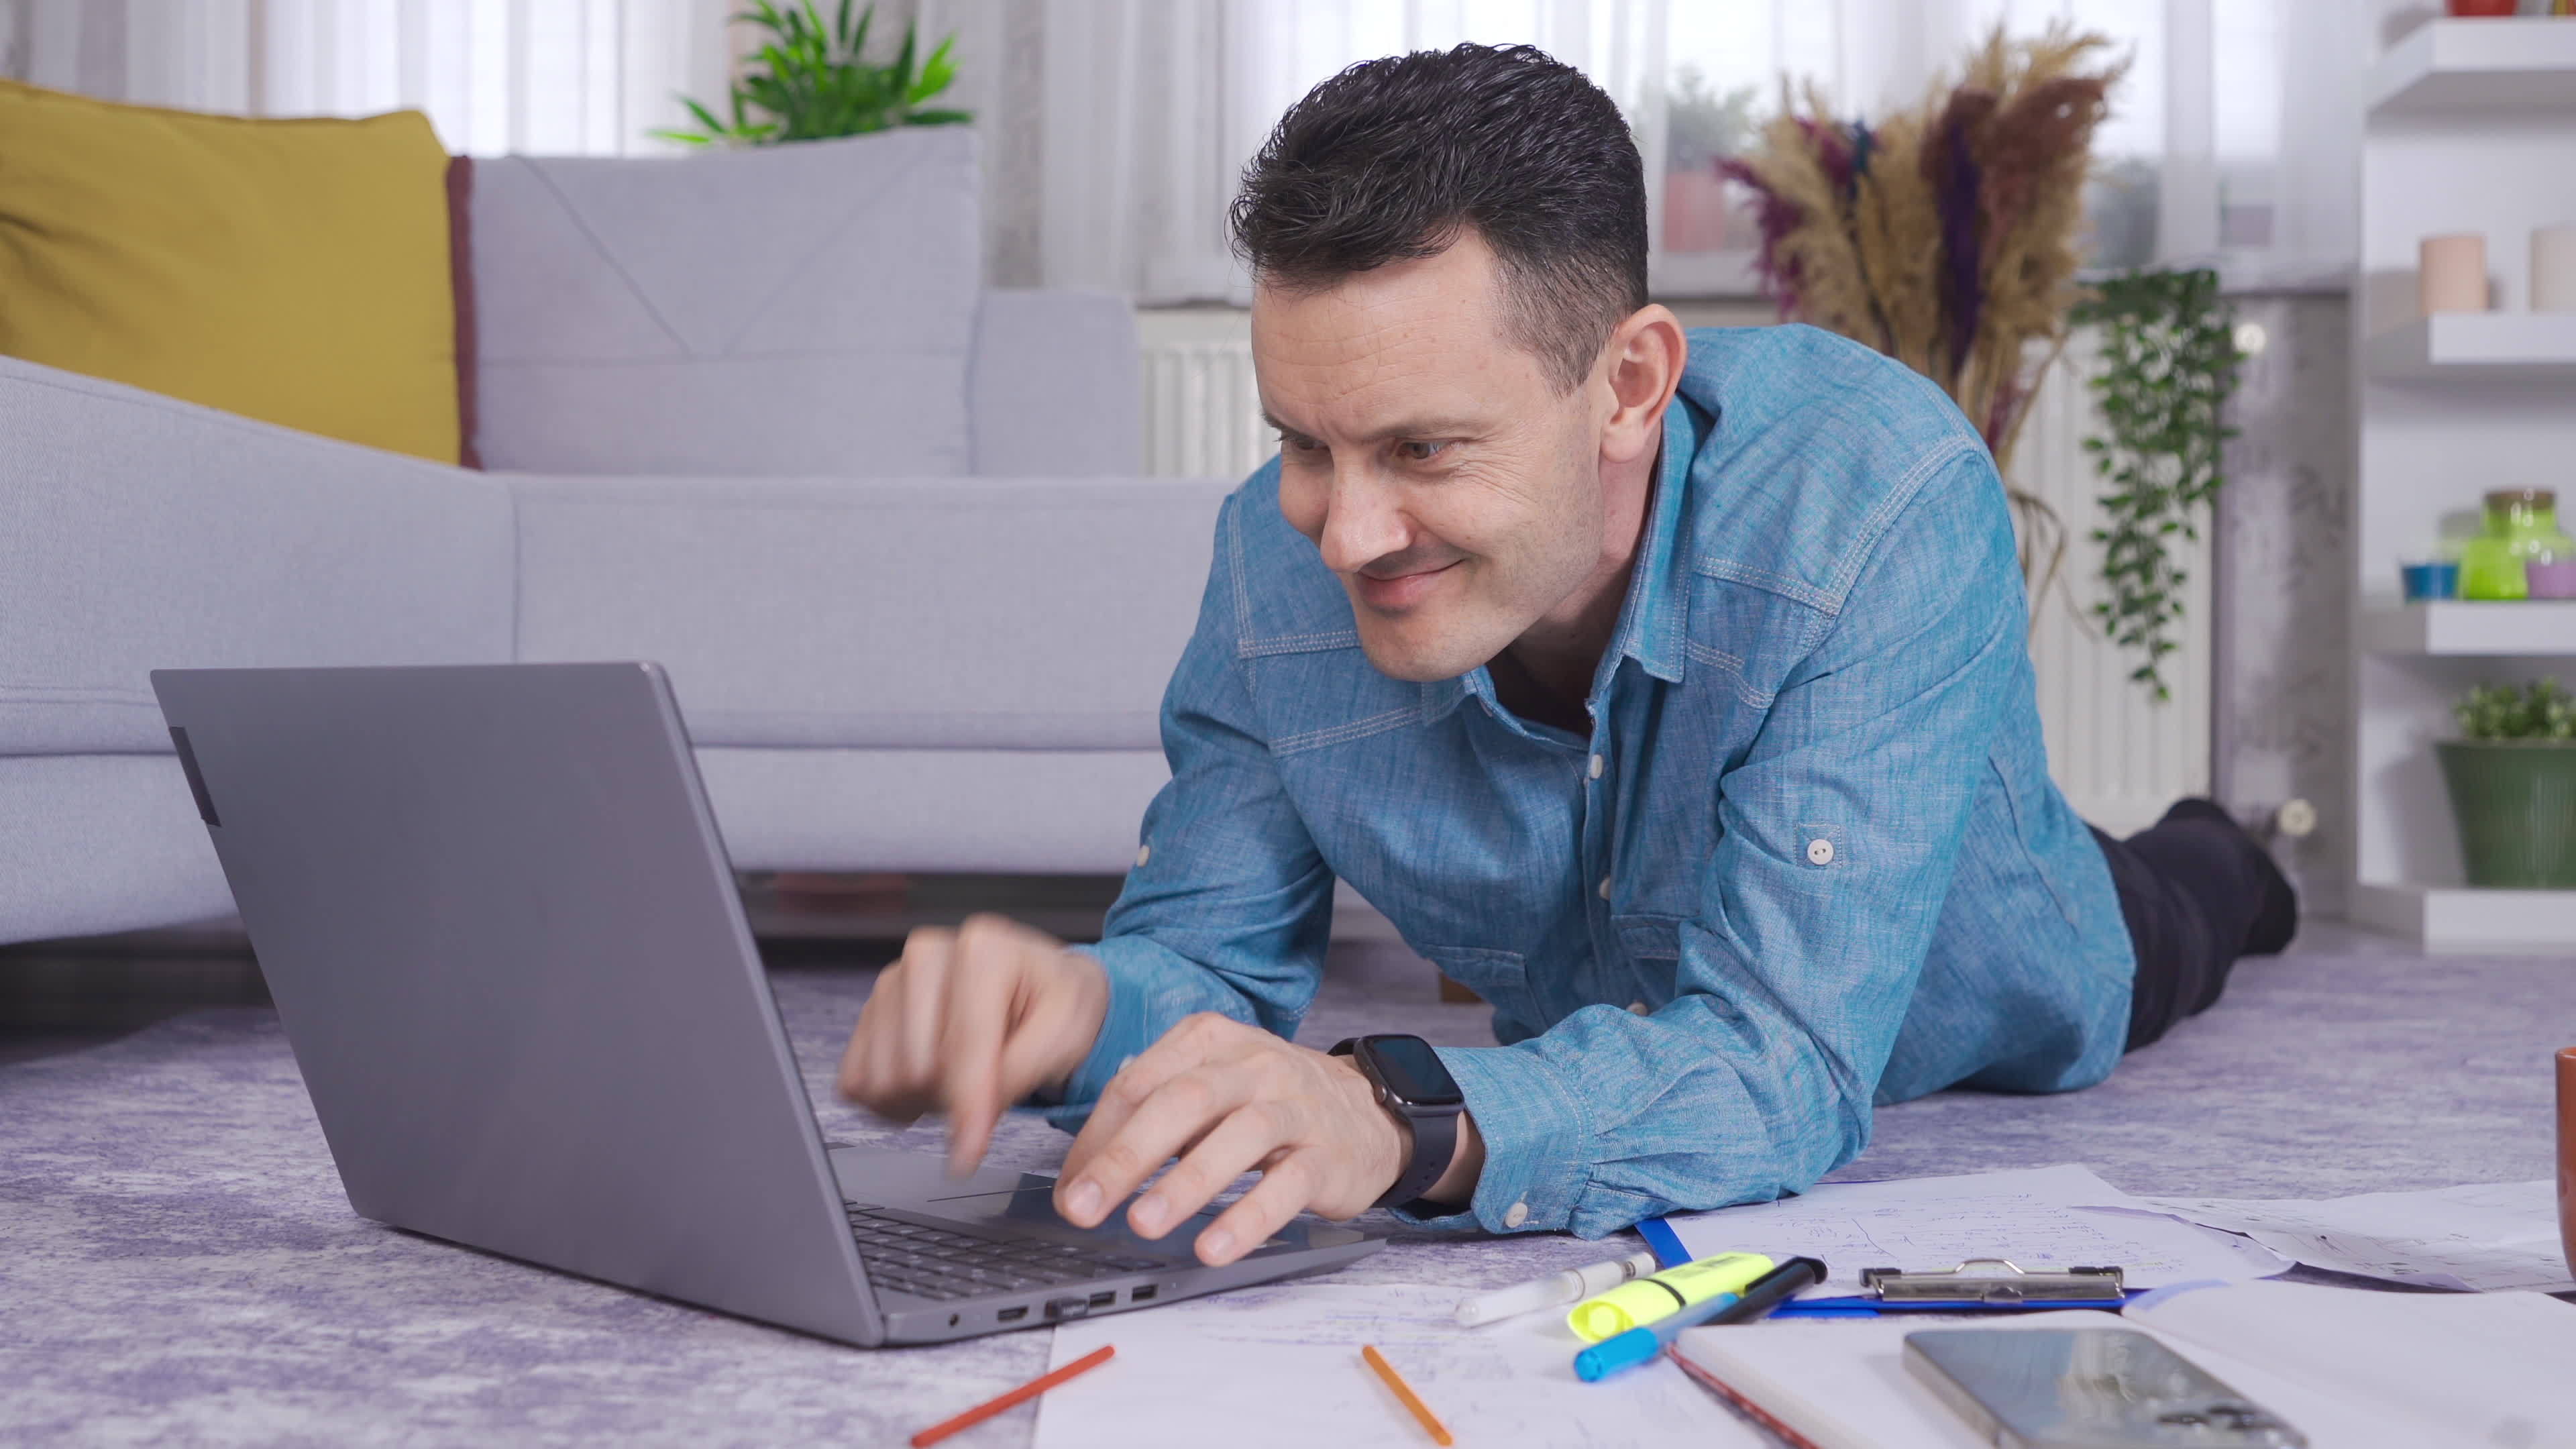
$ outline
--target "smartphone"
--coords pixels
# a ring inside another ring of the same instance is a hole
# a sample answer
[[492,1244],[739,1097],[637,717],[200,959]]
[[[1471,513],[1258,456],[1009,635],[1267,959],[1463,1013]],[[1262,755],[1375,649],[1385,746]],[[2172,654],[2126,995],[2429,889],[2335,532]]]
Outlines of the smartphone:
[[2150,1336],[2132,1329],[1928,1330],[1906,1335],[1905,1366],[1982,1435],[2008,1449],[2306,1449],[2304,1434]]

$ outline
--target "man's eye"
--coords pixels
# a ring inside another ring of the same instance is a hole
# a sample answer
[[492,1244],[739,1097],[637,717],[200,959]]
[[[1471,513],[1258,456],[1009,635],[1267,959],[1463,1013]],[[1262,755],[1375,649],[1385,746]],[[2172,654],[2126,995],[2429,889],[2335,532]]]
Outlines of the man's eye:
[[1314,439],[1282,434],[1281,443],[1284,448],[1299,453],[1311,454],[1323,451],[1323,445]]
[[1424,462],[1435,458],[1450,445],[1444,441],[1407,440],[1396,444],[1396,450],[1400,457],[1413,462]]

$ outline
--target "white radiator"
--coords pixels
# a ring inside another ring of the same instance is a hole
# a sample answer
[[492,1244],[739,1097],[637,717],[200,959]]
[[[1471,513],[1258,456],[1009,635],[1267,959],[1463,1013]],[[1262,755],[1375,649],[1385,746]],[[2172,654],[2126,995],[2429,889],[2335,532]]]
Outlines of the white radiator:
[[[2044,382],[2019,445],[2014,471],[2019,484],[2049,501],[2067,525],[2070,543],[2056,581],[2034,608],[2031,637],[2041,716],[2053,773],[2080,815],[2117,835],[2149,825],[2179,795],[2207,793],[2210,778],[2211,664],[2208,544],[2177,541],[2188,576],[2179,650],[2162,667],[2173,699],[2156,705],[2145,688],[2129,679],[2135,657],[2109,646],[2088,610],[2099,595],[2099,549],[2088,536],[2099,520],[2095,471],[2079,443],[2096,426],[2082,377],[2090,365],[2089,337],[2079,336]],[[1268,460],[1276,440],[1261,421],[1248,340],[1239,313],[1152,314],[1144,329],[1145,454],[1150,470],[1161,475],[1242,477]]]

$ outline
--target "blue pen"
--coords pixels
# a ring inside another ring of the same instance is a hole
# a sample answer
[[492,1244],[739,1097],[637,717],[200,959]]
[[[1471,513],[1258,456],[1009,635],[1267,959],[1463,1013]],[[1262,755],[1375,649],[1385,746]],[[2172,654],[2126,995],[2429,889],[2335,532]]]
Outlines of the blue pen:
[[1802,1257],[1787,1260],[1748,1286],[1743,1294],[1722,1294],[1646,1325],[1633,1328],[1581,1351],[1574,1357],[1575,1374],[1584,1381],[1593,1383],[1658,1356],[1685,1330],[1705,1324],[1747,1322],[1765,1316],[1800,1291],[1829,1277],[1829,1270],[1821,1260]]

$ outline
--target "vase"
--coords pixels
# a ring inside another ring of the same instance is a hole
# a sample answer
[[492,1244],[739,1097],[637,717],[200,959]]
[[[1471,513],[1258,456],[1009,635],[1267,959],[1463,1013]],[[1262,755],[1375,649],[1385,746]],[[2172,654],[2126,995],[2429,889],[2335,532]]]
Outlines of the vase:
[[2576,555],[2545,561],[2535,559],[2528,562],[2525,569],[2528,597],[2534,599],[2576,599]]
[[1714,252],[1723,249],[1726,234],[1725,181],[1711,168],[1670,172],[1665,176],[1662,239],[1664,251],[1672,253]]
[[2458,830],[2467,884],[2480,889],[2576,889],[2576,741],[2478,740],[2437,742],[2436,747]]
[[2442,313],[2488,311],[2489,293],[2484,234],[2458,233],[2424,237],[2419,243],[2419,311],[2427,317]]

